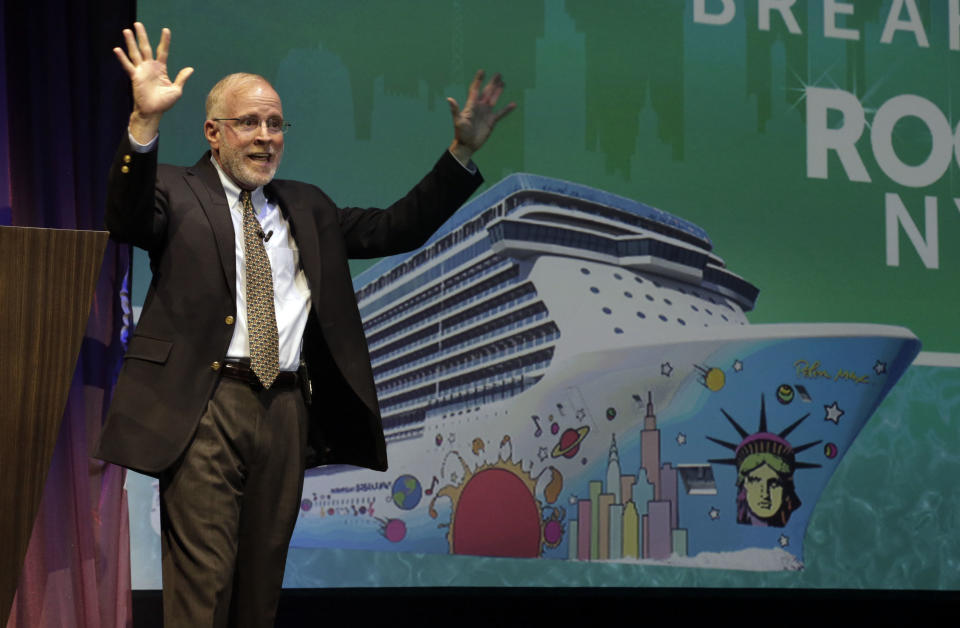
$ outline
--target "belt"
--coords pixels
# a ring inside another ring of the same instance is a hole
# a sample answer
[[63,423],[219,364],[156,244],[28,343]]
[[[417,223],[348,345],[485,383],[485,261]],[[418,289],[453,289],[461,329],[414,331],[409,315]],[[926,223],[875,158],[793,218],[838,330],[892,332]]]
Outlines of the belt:
[[[237,361],[224,361],[221,372],[223,376],[238,380],[255,387],[261,387],[262,385],[257,375],[253,372],[248,363]],[[298,387],[300,380],[297,371],[280,371],[270,388],[276,388],[280,387],[287,388]]]

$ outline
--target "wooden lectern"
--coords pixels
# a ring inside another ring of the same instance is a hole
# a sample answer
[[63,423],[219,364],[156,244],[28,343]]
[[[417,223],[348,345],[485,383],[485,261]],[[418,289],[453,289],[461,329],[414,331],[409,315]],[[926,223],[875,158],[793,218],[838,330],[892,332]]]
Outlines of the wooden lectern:
[[104,232],[42,229],[0,226],[0,546],[0,626],[6,625],[40,501],[86,325],[108,235]]

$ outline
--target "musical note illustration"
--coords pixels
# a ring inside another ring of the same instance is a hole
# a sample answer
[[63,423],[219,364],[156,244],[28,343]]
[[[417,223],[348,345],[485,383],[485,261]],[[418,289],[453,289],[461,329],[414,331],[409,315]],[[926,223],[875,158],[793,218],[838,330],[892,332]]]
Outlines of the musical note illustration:
[[425,495],[432,495],[435,487],[438,482],[438,478],[435,476],[433,476],[432,482],[429,488],[424,491]]
[[531,415],[531,417],[536,426],[536,429],[534,435],[536,437],[540,437],[542,434],[542,429],[539,423],[540,419],[539,415]]

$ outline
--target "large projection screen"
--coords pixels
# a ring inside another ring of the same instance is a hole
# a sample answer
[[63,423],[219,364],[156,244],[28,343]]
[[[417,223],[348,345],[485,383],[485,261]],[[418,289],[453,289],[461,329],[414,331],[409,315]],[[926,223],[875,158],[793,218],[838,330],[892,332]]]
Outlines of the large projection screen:
[[[441,528],[438,544],[390,544],[389,492],[378,503],[378,540],[369,549],[332,548],[296,532],[284,579],[286,587],[539,586],[793,587],[879,589],[960,589],[960,497],[954,484],[960,469],[960,328],[957,324],[960,238],[960,133],[951,103],[960,99],[955,70],[960,59],[960,1],[930,0],[756,2],[752,0],[485,0],[298,0],[287,2],[140,0],[137,13],[155,39],[163,26],[172,29],[171,69],[195,67],[181,102],[162,120],[160,161],[190,165],[206,150],[202,129],[205,92],[223,75],[239,70],[263,74],[276,86],[292,124],[279,177],[313,182],[340,204],[381,207],[407,191],[450,143],[451,131],[445,97],[462,98],[476,68],[504,73],[508,98],[520,106],[476,157],[491,195],[514,172],[569,182],[581,198],[624,198],[663,210],[704,231],[728,269],[760,291],[744,312],[750,327],[771,324],[874,324],[907,328],[923,343],[919,355],[842,364],[796,349],[797,377],[763,395],[766,412],[794,419],[811,414],[790,441],[795,447],[824,437],[802,431],[843,426],[852,413],[844,397],[800,399],[821,380],[846,379],[842,394],[880,382],[900,360],[900,381],[864,403],[864,425],[852,429],[841,463],[826,441],[795,456],[821,470],[796,470],[804,526],[769,537],[787,552],[802,546],[802,569],[674,568],[654,560],[632,560],[621,542],[597,553],[596,539],[580,532],[611,485],[576,490],[574,476],[564,471],[569,488],[557,502],[537,501],[544,548],[540,558],[451,555]],[[697,495],[681,468],[680,524],[671,527],[673,548],[689,548],[689,566],[698,567],[697,539],[736,516],[737,504],[721,497],[737,476],[731,467],[714,463],[717,499]],[[155,480],[128,474],[133,581],[137,589],[161,588]],[[552,439],[541,455],[517,453],[520,438],[562,422],[559,413],[516,415],[512,471],[529,478],[574,443]],[[657,361],[658,377],[701,368],[703,392],[689,403],[696,404],[739,375],[739,353],[721,364]],[[730,452],[698,435],[703,454],[679,457],[688,435],[670,427],[662,414],[662,460],[677,464],[729,457]],[[450,501],[459,495],[456,476],[432,483],[429,473],[412,479],[420,510],[429,507],[426,490],[449,484],[438,518],[419,523],[424,529],[450,522]],[[616,433],[624,502],[638,471],[641,436]],[[145,254],[136,252],[133,303],[142,304],[150,275]],[[731,411],[747,431],[754,432],[762,396],[750,393],[746,411]],[[717,411],[705,436],[735,440],[734,428]],[[602,436],[603,463],[596,481],[610,480],[611,436]],[[609,408],[643,417],[649,399],[646,387],[635,394],[636,408]],[[466,472],[477,473],[468,445],[457,441]],[[569,286],[598,267],[573,263]],[[454,432],[440,428],[436,448],[452,447]],[[594,435],[615,422],[609,413],[595,418]],[[396,492],[399,473],[390,469],[381,481]],[[331,513],[367,503],[332,500]],[[358,274],[376,272],[367,261],[351,267]],[[583,318],[588,328],[605,318]],[[403,532],[413,538],[413,519]]]

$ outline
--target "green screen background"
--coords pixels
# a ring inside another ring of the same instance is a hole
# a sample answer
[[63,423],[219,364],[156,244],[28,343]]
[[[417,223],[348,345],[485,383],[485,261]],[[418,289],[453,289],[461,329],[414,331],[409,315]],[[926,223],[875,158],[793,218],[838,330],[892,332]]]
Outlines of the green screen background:
[[[892,2],[857,0],[854,15],[838,18],[838,25],[860,30],[859,42],[824,37],[822,3],[798,1],[792,11],[803,34],[791,34],[774,11],[769,32],[758,29],[757,2],[736,1],[733,21],[723,26],[694,23],[692,0],[387,0],[256,2],[140,0],[138,14],[155,40],[162,25],[172,29],[171,73],[188,64],[196,69],[179,104],[165,116],[161,129],[160,160],[186,166],[207,150],[202,134],[204,96],[214,82],[232,71],[264,74],[284,99],[284,116],[293,122],[279,176],[315,182],[341,205],[383,206],[407,191],[449,144],[452,132],[445,97],[463,98],[476,68],[502,72],[508,85],[503,102],[516,101],[520,108],[504,120],[476,160],[489,186],[512,172],[524,171],[575,181],[642,201],[693,221],[707,231],[728,267],[761,288],[751,322],[872,322],[907,326],[924,342],[924,351],[861,433],[812,514],[805,543],[805,571],[768,574],[610,564],[291,549],[286,586],[688,586],[960,589],[960,492],[954,488],[960,468],[960,430],[954,415],[960,399],[960,370],[960,345],[957,288],[960,277],[958,165],[954,159],[943,178],[926,188],[906,188],[887,178],[874,159],[867,127],[856,145],[873,182],[850,182],[832,155],[827,180],[806,177],[805,86],[843,89],[856,95],[866,111],[868,127],[877,108],[894,96],[913,93],[935,103],[955,126],[952,102],[960,102],[960,82],[954,79],[960,51],[949,51],[948,0],[916,1],[930,45],[920,48],[913,34],[901,30],[888,45],[879,42]],[[927,269],[901,231],[899,267],[886,265],[885,196],[898,193],[921,233],[925,233],[924,196],[938,198],[939,269]],[[159,589],[159,541],[135,514],[149,508],[149,478],[129,478],[134,587]],[[894,127],[893,144],[902,161],[917,165],[929,154],[933,138],[918,118],[907,117]],[[133,296],[141,304],[150,276],[144,255],[137,253]],[[719,13],[720,0],[710,0],[707,9]]]

